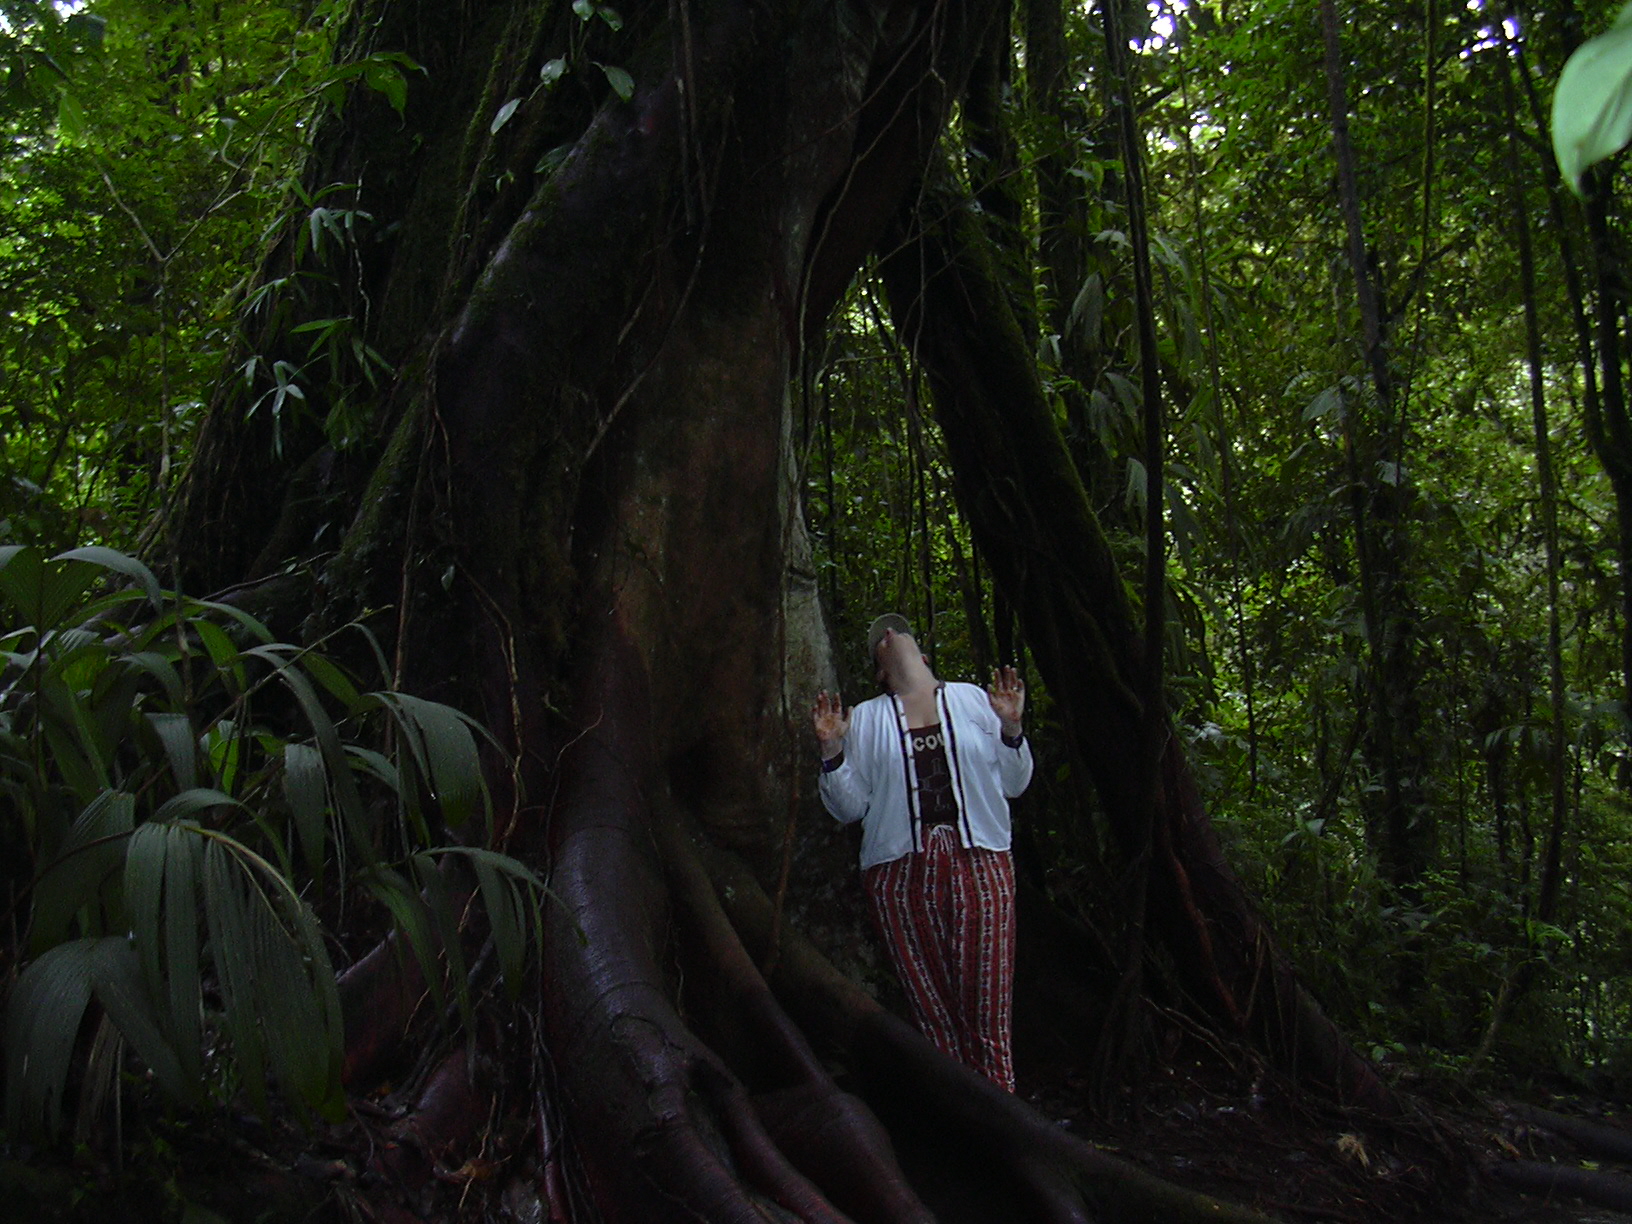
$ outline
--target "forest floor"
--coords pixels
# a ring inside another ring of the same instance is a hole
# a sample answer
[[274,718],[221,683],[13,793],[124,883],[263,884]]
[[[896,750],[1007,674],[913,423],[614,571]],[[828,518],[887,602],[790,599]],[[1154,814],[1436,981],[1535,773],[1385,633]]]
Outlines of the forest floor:
[[[1378,1221],[1491,1221],[1506,1224],[1632,1224],[1632,1162],[1604,1159],[1527,1115],[1525,1105],[1416,1083],[1402,1086],[1422,1103],[1427,1121],[1411,1125],[1370,1124],[1204,1063],[1177,1060],[1113,1108],[1090,1109],[1088,1078],[1067,1072],[1022,1092],[1031,1103],[1069,1132],[1153,1174],[1217,1198],[1251,1206],[1286,1224],[1371,1224]],[[1624,1197],[1617,1209],[1590,1203],[1563,1191],[1523,1193],[1488,1173],[1497,1166],[1584,1171],[1599,1192]],[[1577,1096],[1540,1096],[1532,1090],[1526,1102],[1624,1134],[1632,1146],[1632,1113],[1621,1102]]]
[[[1162,1067],[1110,1101],[1099,1100],[1089,1071],[1022,1062],[1021,1095],[1062,1129],[1143,1170],[1196,1192],[1254,1208],[1285,1224],[1352,1224],[1478,1221],[1482,1224],[1632,1224],[1632,1111],[1624,1101],[1511,1085],[1505,1093],[1476,1094],[1453,1084],[1403,1076],[1397,1086],[1423,1109],[1419,1119],[1401,1125],[1344,1114],[1253,1072],[1251,1057],[1229,1058],[1215,1048],[1169,1052]],[[451,1151],[408,1165],[381,1157],[408,1152],[400,1123],[413,1093],[407,1084],[357,1105],[349,1121],[308,1132],[282,1121],[267,1125],[225,1108],[209,1119],[142,1108],[147,1121],[128,1128],[124,1145],[94,1144],[50,1155],[0,1145],[0,1224],[235,1224],[242,1220],[360,1221],[539,1221],[537,1142],[529,1121],[506,1112],[482,1129],[477,1152]],[[1498,1167],[1597,1178],[1593,1190],[1622,1197],[1616,1210],[1559,1191],[1523,1193],[1488,1173]],[[1575,1118],[1626,1144],[1619,1160],[1585,1150],[1533,1111],[1538,1107]]]

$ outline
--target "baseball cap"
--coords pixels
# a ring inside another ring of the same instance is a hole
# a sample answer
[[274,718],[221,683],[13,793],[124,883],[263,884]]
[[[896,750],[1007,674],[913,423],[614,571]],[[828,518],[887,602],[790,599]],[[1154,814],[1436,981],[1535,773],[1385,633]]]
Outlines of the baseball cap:
[[870,668],[876,665],[876,648],[886,632],[892,630],[898,634],[912,635],[910,624],[901,614],[887,613],[876,618],[869,627],[867,642],[867,663]]

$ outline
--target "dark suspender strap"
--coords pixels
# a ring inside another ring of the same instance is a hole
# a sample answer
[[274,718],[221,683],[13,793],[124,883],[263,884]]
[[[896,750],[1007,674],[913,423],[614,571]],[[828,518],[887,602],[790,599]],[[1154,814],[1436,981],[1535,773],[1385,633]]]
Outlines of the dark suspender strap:
[[921,824],[922,820],[917,799],[910,742],[910,734],[903,706],[893,694],[890,698],[892,709],[896,716],[898,733],[900,741],[909,816],[909,826],[914,852],[923,851]]
[[949,701],[945,695],[946,691],[943,685],[937,695],[940,703],[943,725],[946,732],[948,761],[957,785],[956,795],[964,847],[973,849],[974,844],[972,826],[968,817],[962,763],[958,760],[955,722],[951,714]]

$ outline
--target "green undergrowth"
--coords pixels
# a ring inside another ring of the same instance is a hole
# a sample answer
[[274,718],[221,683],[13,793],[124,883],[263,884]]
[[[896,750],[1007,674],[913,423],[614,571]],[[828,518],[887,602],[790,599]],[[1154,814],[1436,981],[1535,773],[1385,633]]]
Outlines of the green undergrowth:
[[[381,907],[425,966],[438,1011],[451,1005],[468,1020],[472,1006],[444,865],[454,858],[477,884],[496,961],[509,985],[518,987],[540,917],[543,884],[520,862],[491,848],[495,817],[477,749],[499,750],[482,728],[455,709],[387,687],[368,689],[329,655],[335,636],[307,647],[281,642],[242,609],[165,591],[142,563],[106,548],[81,548],[49,558],[31,546],[0,547],[0,829],[7,896],[4,1129],[15,1140],[87,1134],[120,1115],[121,1079],[134,1068],[179,1106],[242,1099],[264,1116],[277,1096],[300,1119],[343,1117],[343,1025],[329,938],[317,916],[327,899],[366,896]],[[340,632],[361,636],[381,675],[390,674],[371,633],[356,624]],[[431,965],[447,957],[448,999]]]

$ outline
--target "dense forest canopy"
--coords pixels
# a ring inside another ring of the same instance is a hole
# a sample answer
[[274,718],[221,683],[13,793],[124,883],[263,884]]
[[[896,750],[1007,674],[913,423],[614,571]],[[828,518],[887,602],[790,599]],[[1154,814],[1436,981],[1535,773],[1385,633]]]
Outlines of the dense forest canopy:
[[[1336,1129],[1390,1154],[1343,1193],[1401,1216],[1447,1210],[1442,1164],[1482,1159],[1440,1123],[1482,1093],[1624,1095],[1632,1084],[1632,747],[1632,421],[1626,401],[1628,186],[1617,158],[1562,183],[1546,118],[1562,64],[1619,6],[1255,0],[1064,3],[412,0],[0,2],[0,312],[0,711],[9,993],[6,1153],[42,1164],[73,1137],[100,1160],[31,1184],[43,1205],[116,1180],[119,1149],[199,1141],[165,1104],[303,1119],[343,1153],[389,1138],[384,1180],[300,1193],[440,1218],[655,1219],[1175,1219],[1187,1212],[1341,1208],[1162,1167],[1121,1130],[1180,1068],[1210,1092],[1345,1113]],[[971,679],[1011,660],[1027,675],[1038,777],[1016,811],[1022,928],[1017,1100],[992,1095],[915,1043],[862,912],[853,844],[816,805],[807,706],[818,686],[869,696],[864,627],[884,609],[910,616],[939,675]],[[233,930],[311,1006],[234,977]],[[1187,1189],[1156,1182],[1080,1140],[1109,1136]],[[232,1214],[220,1190],[192,1186],[166,1200]],[[957,1163],[968,1145],[991,1153],[990,1185]]]

